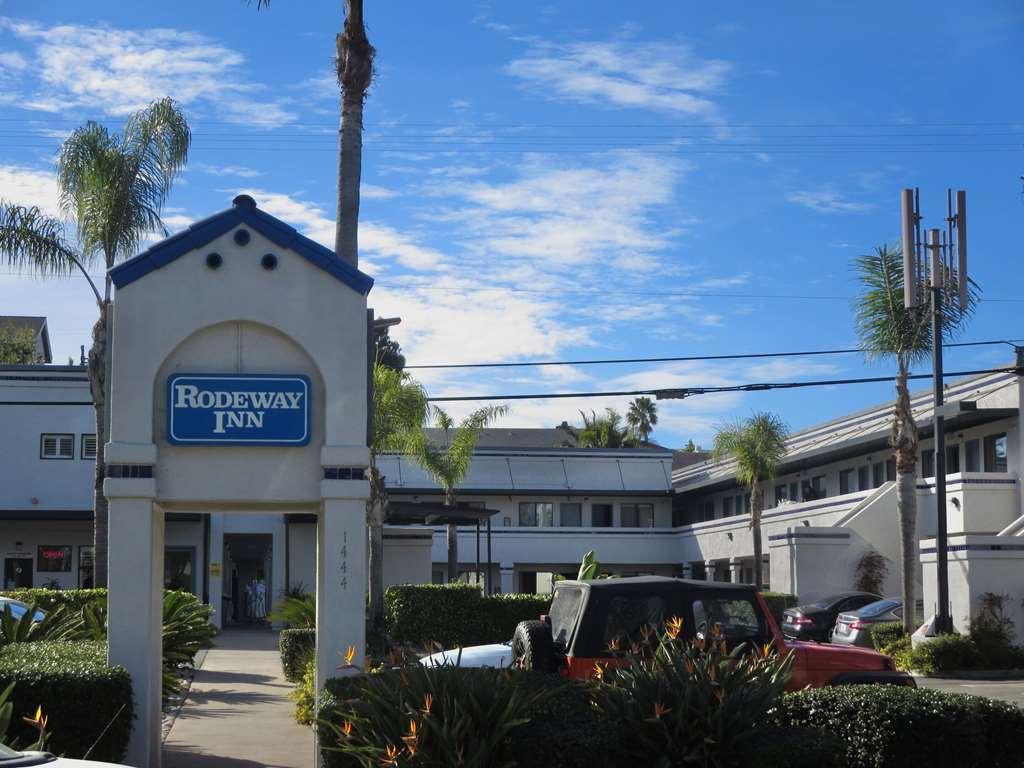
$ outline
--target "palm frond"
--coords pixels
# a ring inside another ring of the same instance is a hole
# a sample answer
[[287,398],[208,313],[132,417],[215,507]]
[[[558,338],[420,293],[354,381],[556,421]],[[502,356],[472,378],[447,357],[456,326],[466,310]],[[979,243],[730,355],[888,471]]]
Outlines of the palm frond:
[[490,406],[476,410],[462,421],[452,437],[449,433],[453,421],[447,413],[438,409],[436,419],[442,423],[446,437],[444,446],[434,445],[421,430],[409,440],[408,449],[411,456],[434,480],[444,488],[447,497],[451,497],[456,487],[462,482],[469,470],[473,455],[482,430],[495,420],[508,413],[508,406]]
[[753,492],[760,481],[774,479],[779,466],[786,454],[787,425],[776,415],[766,412],[755,412],[751,417],[722,425],[717,431],[714,439],[713,454],[717,460],[735,460],[737,481]]
[[421,430],[429,412],[429,406],[424,388],[407,374],[377,363],[374,368],[373,443],[371,447],[375,453],[390,451],[405,451],[415,433]]

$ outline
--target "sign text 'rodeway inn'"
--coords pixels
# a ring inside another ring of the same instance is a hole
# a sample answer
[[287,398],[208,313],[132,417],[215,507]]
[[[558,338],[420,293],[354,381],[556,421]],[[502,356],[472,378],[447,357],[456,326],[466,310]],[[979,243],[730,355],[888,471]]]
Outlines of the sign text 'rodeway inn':
[[167,440],[174,444],[215,445],[304,445],[309,442],[310,412],[310,383],[307,377],[299,375],[227,374],[197,375],[176,374],[168,378],[167,401]]

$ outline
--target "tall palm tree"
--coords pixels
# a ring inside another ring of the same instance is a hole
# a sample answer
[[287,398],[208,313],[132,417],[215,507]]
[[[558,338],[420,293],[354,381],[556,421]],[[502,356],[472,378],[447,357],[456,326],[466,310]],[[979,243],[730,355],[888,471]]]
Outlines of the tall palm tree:
[[658,423],[657,405],[650,397],[641,396],[631,400],[626,416],[626,421],[639,443],[647,443],[654,426]]
[[[931,310],[927,303],[912,309],[904,308],[904,280],[902,248],[882,245],[871,254],[861,255],[854,260],[861,291],[854,304],[856,329],[860,346],[870,360],[893,359],[897,365],[896,395],[890,441],[896,463],[897,503],[900,530],[901,582],[904,606],[916,605],[916,582],[919,556],[916,529],[917,508],[916,481],[919,437],[911,406],[908,378],[912,366],[927,361],[932,348]],[[977,288],[972,283],[967,303],[962,312],[950,302],[945,302],[942,322],[943,338],[953,338],[974,310],[978,297]],[[911,632],[915,629],[915,611],[907,609],[903,615],[904,627]]]
[[91,121],[78,128],[64,141],[56,164],[61,209],[72,222],[77,235],[77,244],[68,237],[62,220],[44,215],[38,208],[0,201],[0,253],[10,265],[49,276],[67,275],[79,270],[86,278],[97,303],[99,315],[94,327],[87,367],[95,410],[97,453],[94,480],[94,584],[106,587],[107,555],[107,502],[102,490],[105,473],[104,449],[108,423],[110,314],[112,285],[109,273],[104,279],[102,294],[88,274],[88,267],[98,263],[106,270],[135,254],[144,236],[151,233],[168,234],[159,216],[174,180],[187,161],[191,133],[183,112],[167,97],[128,117],[120,136]]
[[373,372],[373,429],[370,442],[370,496],[367,503],[369,535],[369,610],[371,622],[379,622],[383,617],[383,527],[387,502],[387,495],[384,476],[380,473],[377,462],[379,454],[386,452],[408,452],[422,433],[422,429],[429,412],[429,407],[423,387],[406,373],[398,371],[377,360]]
[[761,529],[761,516],[764,500],[759,484],[763,481],[775,479],[778,467],[786,453],[787,426],[778,416],[767,412],[755,412],[751,417],[724,425],[715,434],[713,451],[716,459],[735,461],[737,481],[749,491],[750,503],[750,527],[753,537],[755,587],[760,590],[763,585],[762,563],[763,551]]
[[[338,188],[335,252],[339,257],[354,266],[358,266],[358,223],[360,200],[362,135],[364,101],[373,78],[375,50],[366,34],[363,12],[363,0],[344,0],[344,23],[342,32],[336,35],[336,75],[341,92],[341,113],[339,131]],[[257,9],[270,6],[270,0],[256,0]]]
[[571,427],[570,431],[574,436],[579,447],[600,448],[620,448],[634,445],[637,441],[627,428],[623,426],[623,416],[617,411],[610,407],[605,409],[605,413],[599,417],[593,410],[589,415],[581,410],[580,413],[583,423],[582,427]]
[[[469,471],[475,449],[483,429],[508,412],[507,406],[489,406],[474,411],[455,428],[452,417],[441,409],[435,409],[435,419],[442,432],[442,445],[436,445],[422,432],[410,445],[411,455],[444,490],[444,505],[453,508],[457,505],[456,491]],[[447,528],[448,581],[455,581],[458,577],[458,555],[457,526],[453,523],[448,523]]]

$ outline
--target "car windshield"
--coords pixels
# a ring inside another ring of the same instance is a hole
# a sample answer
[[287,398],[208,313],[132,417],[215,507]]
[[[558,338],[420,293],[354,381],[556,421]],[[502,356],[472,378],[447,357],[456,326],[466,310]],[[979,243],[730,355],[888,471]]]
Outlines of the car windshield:
[[742,641],[764,636],[766,633],[753,602],[749,599],[737,598],[710,598],[696,600],[692,603],[696,634],[700,637],[707,637],[716,626],[727,641]]
[[857,612],[860,616],[865,617],[876,616],[893,610],[900,607],[901,602],[897,600],[886,599],[871,603],[863,607]]
[[556,645],[563,649],[567,648],[579,609],[582,598],[582,590],[572,587],[558,588],[550,609],[549,617],[551,625],[553,639]]

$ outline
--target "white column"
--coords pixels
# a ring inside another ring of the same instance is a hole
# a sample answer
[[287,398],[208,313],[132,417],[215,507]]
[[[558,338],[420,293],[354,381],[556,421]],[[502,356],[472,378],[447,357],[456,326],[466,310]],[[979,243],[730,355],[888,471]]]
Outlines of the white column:
[[742,560],[733,557],[729,562],[730,581],[733,583],[742,583],[742,566],[743,568]]
[[[287,559],[286,542],[286,525],[284,515],[278,515],[277,522],[272,534],[272,556],[270,572],[267,576],[267,603],[268,611],[283,597],[288,586],[286,582]],[[279,624],[274,627],[279,629],[284,626]]]
[[[129,742],[126,762],[131,765],[159,768],[161,743],[161,691],[162,617],[164,543],[164,513],[153,504],[152,497],[118,497],[117,493],[132,490],[122,486],[153,485],[152,480],[108,480],[104,483],[109,502],[108,629],[108,657],[111,664],[123,666],[131,676],[136,719]],[[112,481],[121,488],[111,488]]]
[[[367,541],[365,495],[353,499],[354,490],[348,490],[349,498],[324,498],[317,525],[317,639],[317,696],[327,679],[353,673],[338,669],[343,665],[347,648],[354,647],[353,665],[361,667],[365,657],[365,619],[367,588]],[[357,485],[369,490],[366,481],[325,481],[323,485]],[[347,493],[343,487],[330,492],[338,494]]]
[[510,565],[500,564],[500,583],[501,593],[508,594],[516,592],[515,581],[515,574],[514,567]]
[[707,560],[709,561],[705,561],[705,580],[710,581],[714,581],[716,573],[715,561]]
[[223,513],[217,512],[208,513],[210,518],[209,535],[209,563],[207,564],[209,589],[209,604],[213,607],[214,612],[211,618],[212,623],[220,630],[223,626],[223,590],[225,567],[223,560],[224,551],[223,540]]

